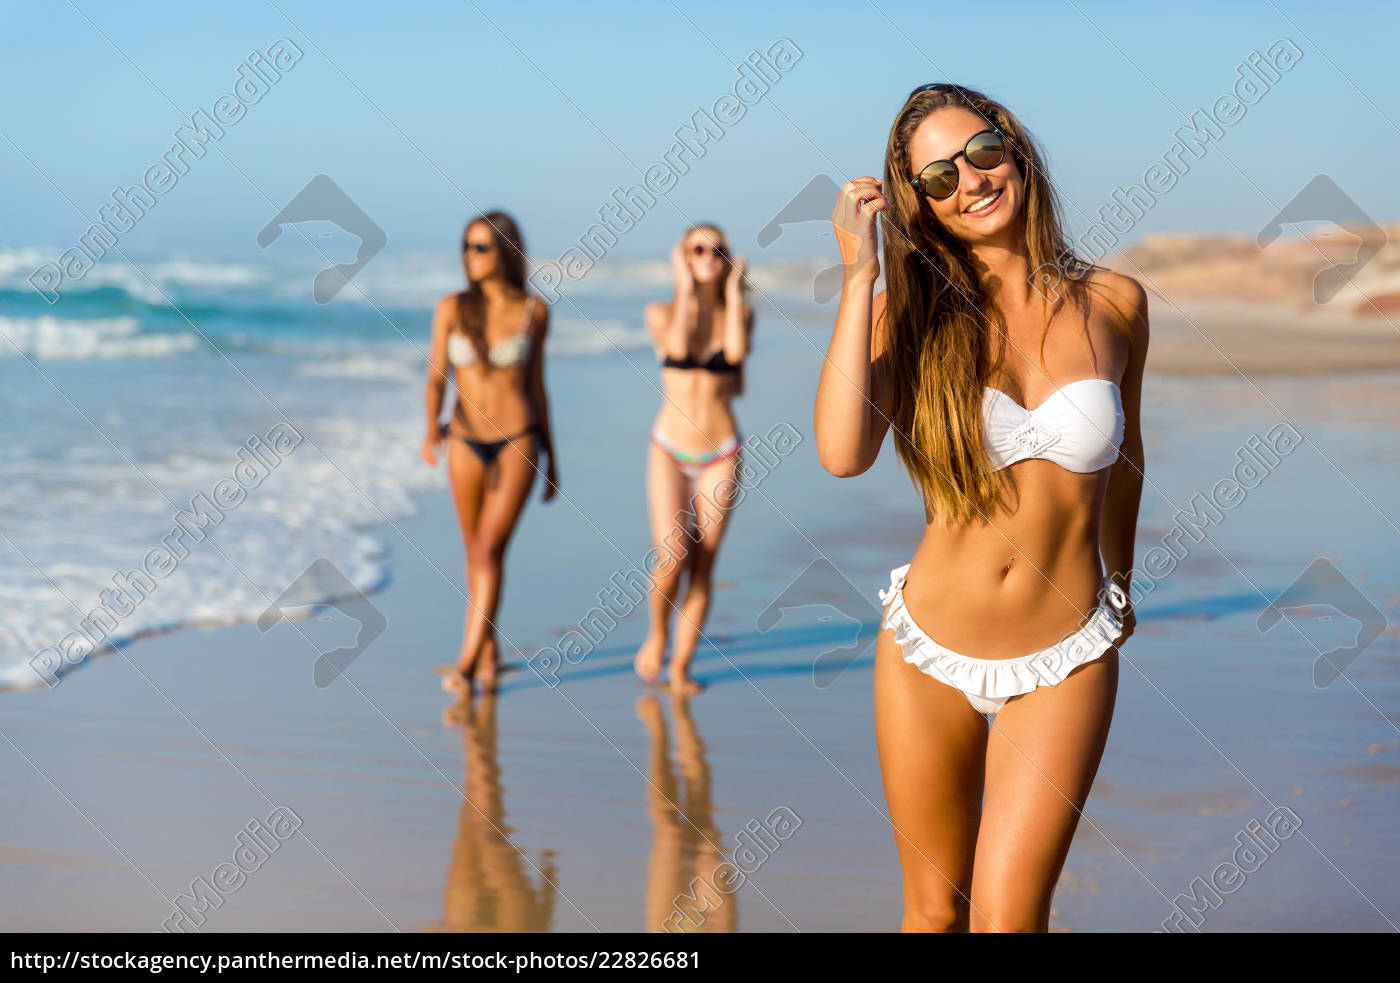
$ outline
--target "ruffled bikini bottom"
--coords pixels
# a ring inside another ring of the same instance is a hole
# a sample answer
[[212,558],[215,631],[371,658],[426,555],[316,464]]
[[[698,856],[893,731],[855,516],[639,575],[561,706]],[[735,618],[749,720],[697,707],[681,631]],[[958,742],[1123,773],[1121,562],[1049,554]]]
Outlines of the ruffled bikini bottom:
[[1011,698],[1035,691],[1036,687],[1057,685],[1080,665],[1096,660],[1116,642],[1123,630],[1122,616],[1129,602],[1123,589],[1105,577],[1099,593],[1101,602],[1080,630],[1048,648],[1024,657],[992,660],[967,657],[937,643],[915,623],[904,602],[902,591],[910,564],[893,569],[889,588],[878,592],[881,602],[887,605],[880,627],[893,629],[905,661],[938,680],[961,691],[976,711],[991,716]]

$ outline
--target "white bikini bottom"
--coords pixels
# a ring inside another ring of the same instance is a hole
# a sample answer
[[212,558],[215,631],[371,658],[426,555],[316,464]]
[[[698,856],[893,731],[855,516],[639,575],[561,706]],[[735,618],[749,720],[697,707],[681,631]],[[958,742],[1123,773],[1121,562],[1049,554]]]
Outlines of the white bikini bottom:
[[905,661],[938,680],[961,691],[976,711],[991,716],[1011,698],[1034,691],[1037,687],[1058,685],[1077,667],[1097,659],[1114,644],[1123,631],[1122,614],[1128,606],[1128,597],[1121,587],[1105,577],[1100,589],[1100,604],[1080,629],[1055,645],[1024,657],[994,660],[964,656],[935,642],[915,622],[905,606],[902,590],[910,564],[892,569],[890,588],[879,591],[880,600],[887,605],[880,627],[893,629]]

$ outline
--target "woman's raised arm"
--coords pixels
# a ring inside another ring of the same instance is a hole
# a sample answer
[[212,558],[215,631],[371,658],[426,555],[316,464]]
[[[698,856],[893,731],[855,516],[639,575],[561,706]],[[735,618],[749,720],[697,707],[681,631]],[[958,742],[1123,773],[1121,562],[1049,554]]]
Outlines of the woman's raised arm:
[[843,288],[835,326],[820,377],[814,413],[814,427],[819,459],[825,469],[840,478],[861,474],[875,462],[892,410],[892,395],[881,371],[886,334],[883,317],[885,293],[872,297],[879,270],[875,216],[889,207],[881,191],[881,180],[863,176],[844,185],[831,218],[844,266]]

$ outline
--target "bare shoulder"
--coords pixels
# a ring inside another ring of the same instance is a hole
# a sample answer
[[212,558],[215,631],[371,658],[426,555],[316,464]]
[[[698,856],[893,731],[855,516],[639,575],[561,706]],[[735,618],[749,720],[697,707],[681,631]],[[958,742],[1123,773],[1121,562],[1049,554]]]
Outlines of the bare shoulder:
[[1107,300],[1123,317],[1132,318],[1139,316],[1145,318],[1147,310],[1147,295],[1145,290],[1135,278],[1110,270],[1095,270],[1089,277],[1088,282],[1096,295],[1095,299],[1101,302]]
[[543,331],[548,326],[550,313],[550,306],[542,297],[526,292],[525,301],[529,308],[529,326],[538,331]]
[[455,293],[443,296],[437,303],[434,312],[433,320],[435,325],[447,325],[452,323],[456,315],[457,304],[460,294]]
[[653,332],[663,330],[669,322],[671,314],[671,304],[666,302],[654,302],[646,305],[644,314],[647,325]]
[[1123,328],[1131,342],[1136,354],[1140,357],[1148,342],[1148,300],[1146,291],[1135,278],[1111,270],[1095,270],[1089,277],[1091,304],[1100,309]]

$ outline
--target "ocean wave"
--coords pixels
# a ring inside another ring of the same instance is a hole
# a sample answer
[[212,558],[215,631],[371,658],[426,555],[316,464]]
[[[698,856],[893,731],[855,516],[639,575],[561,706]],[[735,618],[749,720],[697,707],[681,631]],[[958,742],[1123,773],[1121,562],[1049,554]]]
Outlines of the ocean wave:
[[[154,283],[117,254],[110,254],[107,259],[95,265],[82,279],[64,283],[60,290],[64,297],[89,295],[95,291],[114,290],[127,297],[146,305],[167,305],[168,301],[158,282]],[[27,280],[43,263],[53,262],[60,252],[34,248],[23,248],[15,250],[0,250],[0,288],[39,298],[39,294]]]
[[[355,400],[355,413],[313,417],[307,406],[293,411],[298,430],[277,424],[247,432],[230,423],[219,440],[172,452],[170,439],[155,435],[164,454],[155,447],[135,452],[142,459],[139,475],[126,460],[96,453],[55,459],[41,447],[19,452],[4,469],[15,479],[8,505],[25,557],[0,558],[0,689],[38,686],[111,650],[115,645],[180,628],[255,620],[313,565],[327,563],[358,591],[371,592],[388,581],[388,559],[382,543],[365,529],[412,514],[414,494],[442,485],[442,470],[426,467],[418,457],[419,421],[407,388],[397,385]],[[332,601],[336,591],[303,591],[295,603],[299,607]],[[324,404],[325,385],[309,382],[308,404]],[[278,427],[303,439],[280,446],[270,435]],[[177,558],[152,565],[151,551],[165,548]],[[245,490],[229,505],[229,489]]]
[[644,327],[630,325],[621,319],[607,318],[587,319],[566,314],[557,315],[548,350],[550,354],[567,355],[602,355],[651,347],[650,336]]
[[[176,257],[151,261],[133,257],[130,262],[119,253],[111,252],[78,280],[67,280],[58,287],[63,299],[78,297],[89,299],[96,293],[113,291],[140,304],[166,308],[179,302],[176,294],[191,288],[204,293],[265,289],[277,282],[277,274],[268,268],[235,262],[199,260]],[[55,262],[60,250],[33,247],[0,250],[0,291],[12,291],[19,295],[42,299],[27,279],[43,264]]]
[[[188,258],[134,259],[135,267],[114,252],[88,272],[83,279],[62,285],[63,296],[91,296],[94,292],[115,290],[140,303],[164,308],[198,298],[209,300],[229,293],[249,302],[258,297],[279,305],[290,301],[299,307],[310,301],[313,278],[325,264],[320,257],[308,263],[304,256],[278,265]],[[449,250],[376,256],[330,304],[430,310],[439,297],[461,290],[464,284],[461,264]],[[605,256],[579,281],[566,281],[561,288],[571,298],[645,296],[666,299],[673,274],[668,259]],[[764,291],[808,293],[815,274],[836,262],[835,257],[823,259],[750,263],[750,279]],[[47,247],[0,248],[0,290],[38,298],[27,279],[39,265],[53,260],[58,252]],[[550,258],[535,256],[528,261],[531,269]],[[555,306],[570,307],[565,299]]]
[[298,376],[408,381],[412,381],[421,377],[422,370],[417,359],[409,360],[363,355],[337,359],[324,359],[309,361],[297,366],[295,372]]
[[[218,351],[276,355],[331,363],[307,367],[303,374],[369,378],[402,378],[410,370],[400,365],[374,366],[369,363],[385,352],[421,362],[427,354],[430,311],[438,298],[462,288],[462,271],[450,251],[377,257],[330,304],[314,304],[310,290],[319,263],[277,266],[176,257],[141,263],[141,272],[111,256],[65,292],[62,300],[52,309],[24,280],[50,254],[41,248],[0,249],[0,313],[11,345],[0,344],[0,354],[13,355],[16,349],[37,359],[174,356],[196,349],[205,338]],[[671,271],[666,260],[607,257],[552,304],[551,355],[593,357],[649,349],[652,342],[641,320],[645,303],[669,299]],[[816,275],[831,264],[815,261],[775,263],[750,269],[755,304],[771,301],[796,308],[811,300]]]
[[266,285],[272,278],[268,270],[240,263],[199,261],[177,258],[156,263],[144,268],[146,273],[159,284],[193,286],[214,290],[247,289]]
[[84,359],[156,358],[188,352],[200,347],[200,340],[195,334],[186,332],[142,333],[136,317],[97,318],[78,320],[45,316],[33,318],[0,317],[0,334],[10,342],[0,346],[0,358],[28,356],[41,360]]

